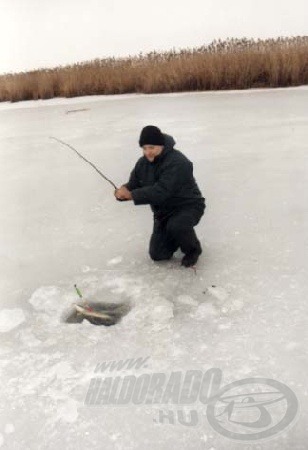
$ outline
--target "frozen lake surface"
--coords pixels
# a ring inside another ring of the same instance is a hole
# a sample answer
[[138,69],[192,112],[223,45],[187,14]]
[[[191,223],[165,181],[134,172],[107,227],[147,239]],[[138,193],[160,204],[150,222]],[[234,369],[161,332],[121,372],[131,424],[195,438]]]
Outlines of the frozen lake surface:
[[[1,279],[0,332],[1,378],[0,447],[11,449],[137,449],[166,450],[175,445],[180,449],[284,449],[306,449],[308,412],[307,403],[307,254],[308,242],[307,197],[308,87],[290,89],[226,92],[111,96],[0,104],[0,247]],[[149,356],[145,370],[121,370],[120,375],[161,372],[168,374],[175,371],[222,369],[224,385],[245,378],[270,378],[285,384],[296,394],[301,408],[292,426],[271,439],[248,442],[232,440],[213,429],[206,418],[203,405],[196,404],[188,408],[197,410],[199,419],[196,426],[157,423],[158,410],[175,409],[157,405],[141,405],[91,407],[84,402],[97,363]],[[195,271],[180,267],[180,252],[172,262],[153,263],[148,254],[148,243],[152,229],[152,215],[149,207],[115,201],[112,187],[70,150],[49,138],[54,136],[72,145],[118,185],[127,181],[130,171],[141,154],[138,142],[141,127],[152,123],[174,137],[176,146],[193,161],[195,178],[208,203],[205,214],[195,229],[204,249]],[[62,316],[78,298],[74,289],[75,282],[87,299],[128,304],[131,310],[113,327],[97,327],[85,321],[80,324],[63,324]]]

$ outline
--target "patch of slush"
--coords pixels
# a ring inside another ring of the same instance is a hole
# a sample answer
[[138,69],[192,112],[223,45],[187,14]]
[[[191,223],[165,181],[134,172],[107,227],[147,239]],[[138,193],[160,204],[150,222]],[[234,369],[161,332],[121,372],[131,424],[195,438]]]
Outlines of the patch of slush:
[[0,311],[0,332],[4,333],[8,332],[17,327],[22,323],[25,321],[25,316],[23,310],[18,308],[13,308],[15,309],[4,309]]

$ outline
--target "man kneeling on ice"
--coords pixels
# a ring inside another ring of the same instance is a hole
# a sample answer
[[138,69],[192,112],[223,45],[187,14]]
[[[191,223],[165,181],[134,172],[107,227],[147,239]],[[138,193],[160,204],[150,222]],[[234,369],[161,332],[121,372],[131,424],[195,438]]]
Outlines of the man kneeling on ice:
[[138,145],[143,148],[143,155],[137,162],[130,175],[129,181],[114,192],[117,200],[133,200],[135,205],[149,204],[154,214],[154,224],[153,231],[150,241],[149,252],[152,259],[156,261],[170,259],[175,251],[180,248],[184,255],[182,259],[182,266],[189,267],[195,265],[202,251],[200,243],[196,235],[194,228],[200,221],[206,207],[205,200],[200,191],[193,175],[193,164],[184,154],[174,148],[175,143],[174,138],[162,132],[155,126],[147,126],[142,129]]

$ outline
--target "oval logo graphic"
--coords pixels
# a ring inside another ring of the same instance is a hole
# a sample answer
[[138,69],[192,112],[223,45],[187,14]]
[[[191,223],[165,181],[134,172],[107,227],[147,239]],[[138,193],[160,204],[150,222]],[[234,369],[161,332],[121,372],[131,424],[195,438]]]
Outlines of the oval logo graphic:
[[213,429],[222,435],[235,440],[250,441],[268,438],[278,433],[287,428],[296,417],[298,409],[298,401],[296,396],[292,390],[284,384],[273,379],[261,378],[249,378],[236,381],[223,387],[209,404],[207,408],[207,418]]

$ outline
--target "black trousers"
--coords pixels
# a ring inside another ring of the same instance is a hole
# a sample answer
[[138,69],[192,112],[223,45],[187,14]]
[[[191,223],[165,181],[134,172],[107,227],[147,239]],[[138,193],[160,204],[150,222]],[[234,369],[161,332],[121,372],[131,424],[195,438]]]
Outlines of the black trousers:
[[178,209],[168,216],[160,219],[154,217],[154,223],[153,230],[150,241],[149,250],[150,256],[153,260],[157,261],[171,258],[174,253],[179,247],[184,254],[188,254],[196,250],[202,249],[200,243],[196,235],[194,228],[199,222],[204,213],[205,207],[204,203],[192,206],[188,206]]

